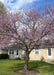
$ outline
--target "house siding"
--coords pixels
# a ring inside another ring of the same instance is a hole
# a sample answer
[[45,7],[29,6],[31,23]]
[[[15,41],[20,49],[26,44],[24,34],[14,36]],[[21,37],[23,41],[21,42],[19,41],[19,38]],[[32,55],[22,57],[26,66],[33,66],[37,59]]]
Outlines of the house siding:
[[48,58],[48,51],[47,53],[48,49],[49,48],[44,48],[46,49],[40,49],[40,54],[39,55],[35,54],[35,50],[34,50],[31,52],[29,58],[30,56],[30,60],[40,60],[49,61],[53,61],[54,59],[54,48],[50,48],[52,49],[52,57],[50,58]]

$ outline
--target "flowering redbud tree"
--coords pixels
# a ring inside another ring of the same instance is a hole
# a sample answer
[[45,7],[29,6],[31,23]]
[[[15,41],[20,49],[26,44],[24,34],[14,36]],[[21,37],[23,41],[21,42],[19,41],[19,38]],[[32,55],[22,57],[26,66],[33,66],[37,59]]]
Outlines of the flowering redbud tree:
[[[18,13],[13,13],[7,12],[7,14],[3,15],[2,13],[0,16],[0,48],[4,48],[7,47],[7,44],[12,43],[17,46],[18,44],[18,46],[21,45],[21,49],[22,47],[24,51],[25,50],[26,57],[24,58],[26,58],[25,61],[24,70],[26,70],[27,72],[28,68],[29,55],[34,48],[35,47],[40,45],[41,43],[42,45],[42,41],[43,39],[42,38],[46,36],[46,38],[47,36],[52,44],[52,39],[50,34],[53,33],[54,33],[54,7],[50,7],[50,4],[48,4],[48,9],[47,7],[43,10],[46,10],[42,13],[38,12],[40,11],[34,11],[36,10],[32,9],[31,10],[27,12],[28,11],[18,11]],[[10,41],[13,40],[12,42]]]

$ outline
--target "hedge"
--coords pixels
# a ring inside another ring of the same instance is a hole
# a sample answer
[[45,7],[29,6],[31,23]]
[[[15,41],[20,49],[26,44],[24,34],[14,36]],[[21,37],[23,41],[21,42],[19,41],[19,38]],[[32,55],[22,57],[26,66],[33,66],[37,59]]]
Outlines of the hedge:
[[9,57],[9,55],[7,54],[0,54],[0,59],[8,59]]

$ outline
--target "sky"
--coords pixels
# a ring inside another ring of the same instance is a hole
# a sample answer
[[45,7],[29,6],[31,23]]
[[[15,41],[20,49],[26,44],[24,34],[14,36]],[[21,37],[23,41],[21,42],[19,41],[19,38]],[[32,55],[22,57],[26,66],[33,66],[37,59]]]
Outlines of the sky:
[[9,9],[10,10],[14,10],[14,9],[19,10],[23,9],[21,10],[28,10],[29,8],[29,6],[35,6],[33,7],[38,8],[38,6],[41,10],[41,7],[46,6],[47,6],[47,1],[49,3],[53,3],[54,1],[54,0],[0,0],[0,1],[4,3],[5,7]]

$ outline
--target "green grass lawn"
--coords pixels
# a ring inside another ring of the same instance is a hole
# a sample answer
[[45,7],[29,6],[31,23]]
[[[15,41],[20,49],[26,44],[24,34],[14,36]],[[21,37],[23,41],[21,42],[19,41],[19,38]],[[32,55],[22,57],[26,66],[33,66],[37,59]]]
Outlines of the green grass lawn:
[[[23,69],[24,63],[24,61],[16,60],[0,60],[0,75],[23,75],[25,74],[20,74],[14,73],[14,70],[21,69]],[[39,75],[54,75],[54,64],[50,64],[42,61],[29,61],[29,68],[32,69],[30,68],[35,69],[36,69],[40,71],[41,74],[38,74]],[[46,74],[43,74],[44,73]],[[36,74],[36,75],[37,75],[37,74]]]

